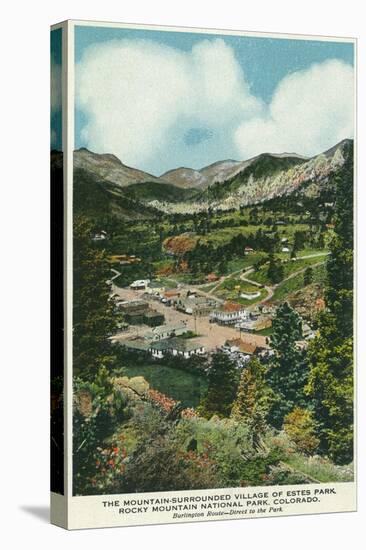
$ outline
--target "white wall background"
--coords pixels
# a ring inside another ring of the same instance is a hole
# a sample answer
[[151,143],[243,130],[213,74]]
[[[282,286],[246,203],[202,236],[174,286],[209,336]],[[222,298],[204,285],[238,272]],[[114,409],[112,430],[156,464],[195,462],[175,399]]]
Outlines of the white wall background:
[[[9,538],[3,548],[20,547],[32,544],[39,548],[128,548],[224,548],[232,547],[289,549],[320,548],[360,548],[365,516],[365,439],[364,435],[365,345],[365,291],[362,287],[365,276],[365,185],[365,73],[365,29],[361,2],[356,0],[308,0],[304,3],[284,0],[250,2],[227,0],[223,2],[188,0],[177,2],[158,0],[138,0],[126,2],[107,0],[32,2],[14,0],[2,6],[0,109],[1,168],[0,207],[1,241],[0,301],[1,321],[0,401],[2,426],[0,434],[0,474],[1,538]],[[264,31],[351,36],[359,37],[359,175],[358,179],[359,275],[359,426],[359,513],[263,519],[92,531],[66,532],[47,524],[49,474],[48,463],[49,302],[49,25],[68,18],[88,19]]]

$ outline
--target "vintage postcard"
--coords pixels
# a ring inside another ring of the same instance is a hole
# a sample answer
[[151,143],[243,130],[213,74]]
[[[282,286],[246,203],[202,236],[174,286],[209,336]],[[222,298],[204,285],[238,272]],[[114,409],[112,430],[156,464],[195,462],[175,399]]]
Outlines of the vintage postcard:
[[348,511],[356,510],[354,419],[354,206],[355,39],[145,26],[68,20],[51,28],[51,154],[53,310],[52,324],[51,467],[52,522],[69,529]]

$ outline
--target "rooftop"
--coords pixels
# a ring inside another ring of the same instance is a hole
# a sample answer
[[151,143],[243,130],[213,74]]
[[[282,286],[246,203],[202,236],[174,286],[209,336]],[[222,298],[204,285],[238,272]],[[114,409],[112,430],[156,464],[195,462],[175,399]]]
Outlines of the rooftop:
[[152,331],[155,334],[162,334],[168,332],[172,332],[175,330],[187,329],[186,324],[187,323],[181,322],[180,323],[167,325],[161,325],[153,328]]
[[242,305],[232,302],[228,302],[230,301],[226,302],[225,303],[222,307],[222,311],[229,312],[231,312],[240,311],[244,309]]
[[165,298],[166,296],[167,298],[176,296],[180,294],[180,291],[176,289],[174,290],[165,291],[164,296],[165,294]]
[[131,283],[130,286],[141,286],[146,285],[150,283],[150,280],[148,279],[139,279],[141,280],[136,280]]
[[253,342],[245,342],[238,338],[239,339],[232,339],[227,341],[227,344],[231,346],[235,346],[239,348],[240,352],[251,355],[254,354],[257,349],[257,345]]
[[140,351],[147,351],[149,347],[149,345],[145,340],[140,338],[135,338],[137,339],[125,340],[121,340],[120,343],[130,349],[132,349]]
[[182,299],[181,299],[179,303],[186,306],[190,306],[209,305],[213,304],[214,305],[216,304],[215,300],[204,296],[189,296],[189,297]]
[[157,311],[153,310],[148,310],[144,315],[144,317],[148,318],[163,317],[165,316],[161,313]]
[[165,339],[150,345],[152,349],[161,351],[168,350],[175,350],[183,352],[192,351],[204,347],[202,343],[196,339],[188,339],[173,337],[174,338]]
[[150,282],[148,286],[150,287],[148,288],[164,288],[164,286],[161,282],[157,281],[153,281],[151,282]]
[[147,307],[148,305],[148,303],[142,300],[133,300],[129,301],[118,301],[118,305],[121,307],[138,307],[143,306]]

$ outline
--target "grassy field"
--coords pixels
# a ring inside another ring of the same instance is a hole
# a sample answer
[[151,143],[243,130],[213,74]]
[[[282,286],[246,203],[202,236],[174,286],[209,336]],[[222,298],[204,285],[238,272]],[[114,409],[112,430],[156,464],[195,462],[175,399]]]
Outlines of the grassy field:
[[273,296],[273,300],[281,300],[285,299],[287,295],[297,291],[304,287],[304,276],[302,272],[300,274],[281,284],[281,282],[276,289]]
[[266,328],[256,332],[257,335],[266,336],[271,336],[273,331],[273,328],[271,327],[267,327],[269,328]]
[[185,407],[196,407],[199,403],[202,395],[206,392],[207,386],[207,380],[203,375],[197,374],[193,374],[182,369],[173,368],[166,366],[162,366],[156,363],[150,363],[150,364],[125,367],[127,377],[142,376],[149,382],[150,387],[176,400],[181,401]]
[[[281,300],[285,299],[287,295],[302,289],[304,286],[304,273],[300,273],[287,281],[279,284],[274,293],[273,300]],[[325,262],[324,264],[313,269],[313,281],[319,283],[324,283],[325,275],[326,275]]]
[[[327,250],[323,248],[322,249],[316,248],[305,248],[296,252],[296,257],[297,259],[311,255],[316,254],[323,254],[327,252]],[[287,260],[291,259],[291,253],[289,252],[277,252],[273,255],[276,259]],[[289,246],[285,244],[284,246]],[[291,249],[291,245],[290,244],[290,249]]]
[[266,298],[268,294],[266,290],[264,289],[258,289],[260,292],[260,296],[254,299],[248,299],[240,297],[236,299],[235,298],[235,302],[240,304],[249,306],[257,303]]
[[[243,281],[238,278],[231,277],[224,280],[215,292],[215,295],[226,300],[234,301],[243,305],[249,305],[254,304],[259,301],[265,297],[267,293],[265,289],[261,289],[258,287],[247,282]],[[253,299],[247,299],[240,296],[241,293],[256,293],[260,291],[260,296]]]
[[177,288],[177,284],[175,280],[170,277],[159,276],[157,279],[167,290],[169,290]]
[[329,251],[323,248],[322,249],[314,248],[304,248],[306,249],[299,250],[297,253],[297,258],[302,258],[300,257],[316,254],[323,254]]
[[264,252],[256,252],[240,258],[228,261],[228,273],[232,273],[249,267],[259,260],[268,255]]
[[[317,256],[310,258],[302,259],[298,259],[294,261],[290,260],[282,263],[283,269],[283,277],[284,279],[290,275],[307,267],[320,262],[326,259],[326,254],[323,250],[324,256]],[[248,278],[259,283],[271,285],[271,283],[267,277],[268,265],[263,265],[259,270],[248,275]],[[300,275],[303,277],[303,274]]]
[[234,291],[234,289],[237,293],[244,292],[254,292],[260,289],[255,285],[253,285],[236,277],[231,277],[224,280],[221,284],[217,290],[220,291]]
[[[220,228],[216,229],[212,232],[201,238],[201,242],[210,242],[215,246],[221,245],[227,243],[235,236],[240,234],[244,235],[255,234],[260,229],[263,231],[268,231],[268,227],[264,225],[250,225],[246,226],[240,226]],[[278,231],[281,237],[286,237],[291,239],[295,231],[308,231],[309,227],[307,224],[290,224],[292,225],[279,226]]]

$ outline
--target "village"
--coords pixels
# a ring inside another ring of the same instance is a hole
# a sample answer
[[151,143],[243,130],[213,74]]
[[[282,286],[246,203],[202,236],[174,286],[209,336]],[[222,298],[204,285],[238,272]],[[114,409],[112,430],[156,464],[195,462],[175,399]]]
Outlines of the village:
[[[111,294],[124,318],[119,331],[111,340],[133,353],[149,353],[153,359],[160,359],[168,354],[188,359],[194,355],[207,355],[220,350],[230,355],[239,368],[253,356],[265,357],[272,354],[269,336],[276,308],[265,301],[249,306],[244,306],[229,300],[224,300],[190,285],[179,284],[176,289],[167,289],[160,280],[141,279],[133,281],[128,287],[121,288],[111,283]],[[296,344],[302,348],[307,347],[307,341],[313,337],[314,333],[308,324],[303,321],[303,339]]]

